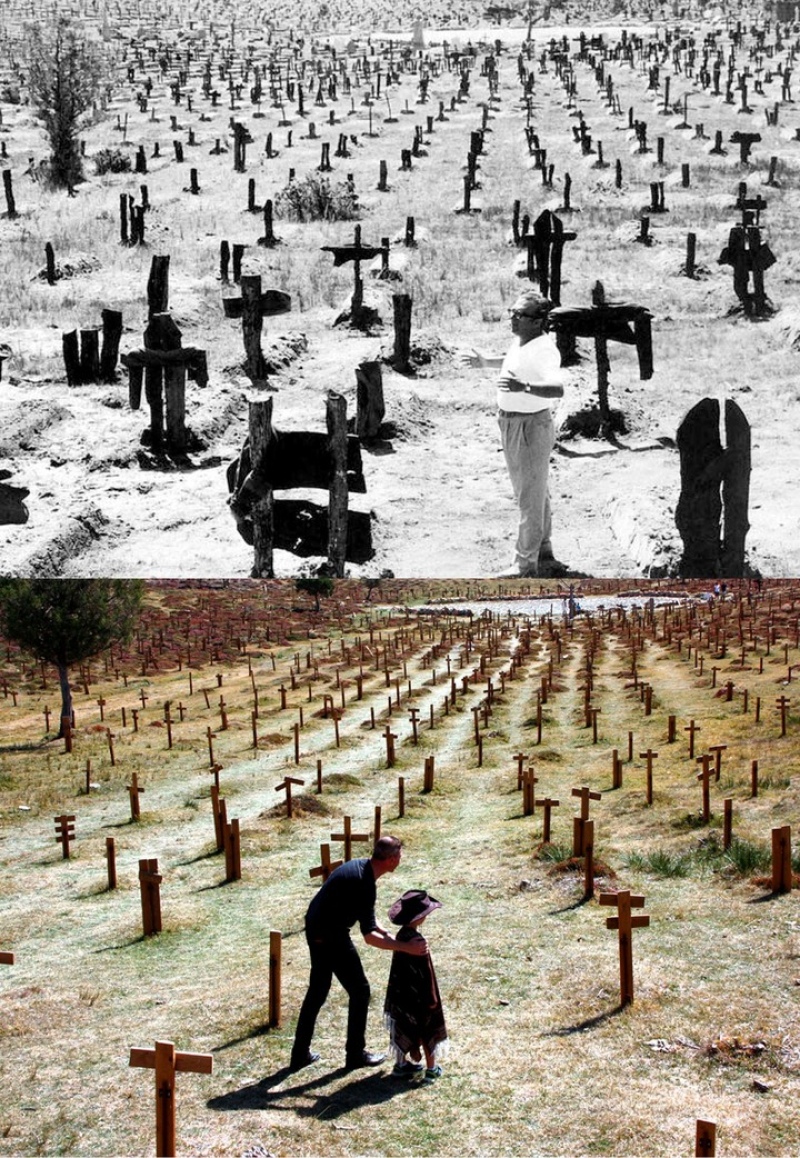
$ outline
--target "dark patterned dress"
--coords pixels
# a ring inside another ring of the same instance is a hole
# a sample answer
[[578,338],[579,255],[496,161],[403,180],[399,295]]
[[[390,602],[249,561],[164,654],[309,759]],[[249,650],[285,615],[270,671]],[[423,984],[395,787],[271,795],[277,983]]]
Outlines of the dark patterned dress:
[[[438,1060],[444,1056],[448,1042],[444,1014],[431,955],[420,957],[397,951],[393,953],[384,1007],[385,1023],[390,1033],[390,1042],[398,1062],[402,1062],[409,1053],[414,1060],[419,1060],[423,1047]],[[403,926],[395,935],[399,941],[408,941],[418,935],[413,926]]]

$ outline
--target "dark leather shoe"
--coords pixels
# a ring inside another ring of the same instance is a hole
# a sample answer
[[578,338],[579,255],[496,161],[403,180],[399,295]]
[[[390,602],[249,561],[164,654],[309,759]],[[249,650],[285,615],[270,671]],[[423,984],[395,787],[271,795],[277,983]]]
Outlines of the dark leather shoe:
[[348,1056],[345,1063],[347,1069],[352,1069],[366,1067],[375,1067],[384,1063],[386,1059],[386,1053],[374,1053],[365,1049],[362,1053],[353,1057]]
[[309,1050],[306,1054],[297,1057],[293,1055],[290,1060],[290,1070],[295,1071],[306,1067],[318,1061],[320,1057],[320,1053]]

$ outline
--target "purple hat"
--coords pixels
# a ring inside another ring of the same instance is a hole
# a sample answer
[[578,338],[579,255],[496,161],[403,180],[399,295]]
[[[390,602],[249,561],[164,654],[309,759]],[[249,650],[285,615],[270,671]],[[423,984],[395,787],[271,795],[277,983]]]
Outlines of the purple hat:
[[442,903],[431,896],[424,890],[413,889],[405,892],[390,908],[388,912],[389,920],[398,925],[406,925],[442,907]]

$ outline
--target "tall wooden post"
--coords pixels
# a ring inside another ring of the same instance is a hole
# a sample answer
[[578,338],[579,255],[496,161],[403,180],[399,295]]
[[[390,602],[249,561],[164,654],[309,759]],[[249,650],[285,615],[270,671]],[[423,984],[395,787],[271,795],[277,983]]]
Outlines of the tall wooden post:
[[[254,502],[252,510],[254,545],[254,557],[253,578],[273,578],[274,503],[272,488],[267,488]],[[267,477],[262,465],[274,436],[272,425],[273,398],[249,402],[249,425],[251,470]]]
[[270,931],[269,983],[269,1011],[268,1024],[270,1028],[279,1028],[281,1024],[281,960],[282,936],[280,932]]
[[348,518],[347,449],[347,433],[346,400],[341,394],[329,390],[326,402],[326,419],[332,467],[332,474],[329,488],[328,561],[334,576],[340,578],[344,577],[347,548]]

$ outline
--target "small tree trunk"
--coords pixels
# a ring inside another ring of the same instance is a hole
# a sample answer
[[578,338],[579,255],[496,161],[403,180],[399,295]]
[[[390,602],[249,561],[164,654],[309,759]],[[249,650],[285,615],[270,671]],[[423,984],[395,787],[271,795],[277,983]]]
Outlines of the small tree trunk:
[[[61,698],[62,702],[60,716],[61,721],[72,718],[72,696],[66,664],[58,663],[58,670],[59,682],[61,693]],[[64,734],[62,722],[59,729],[58,738],[62,738]]]

